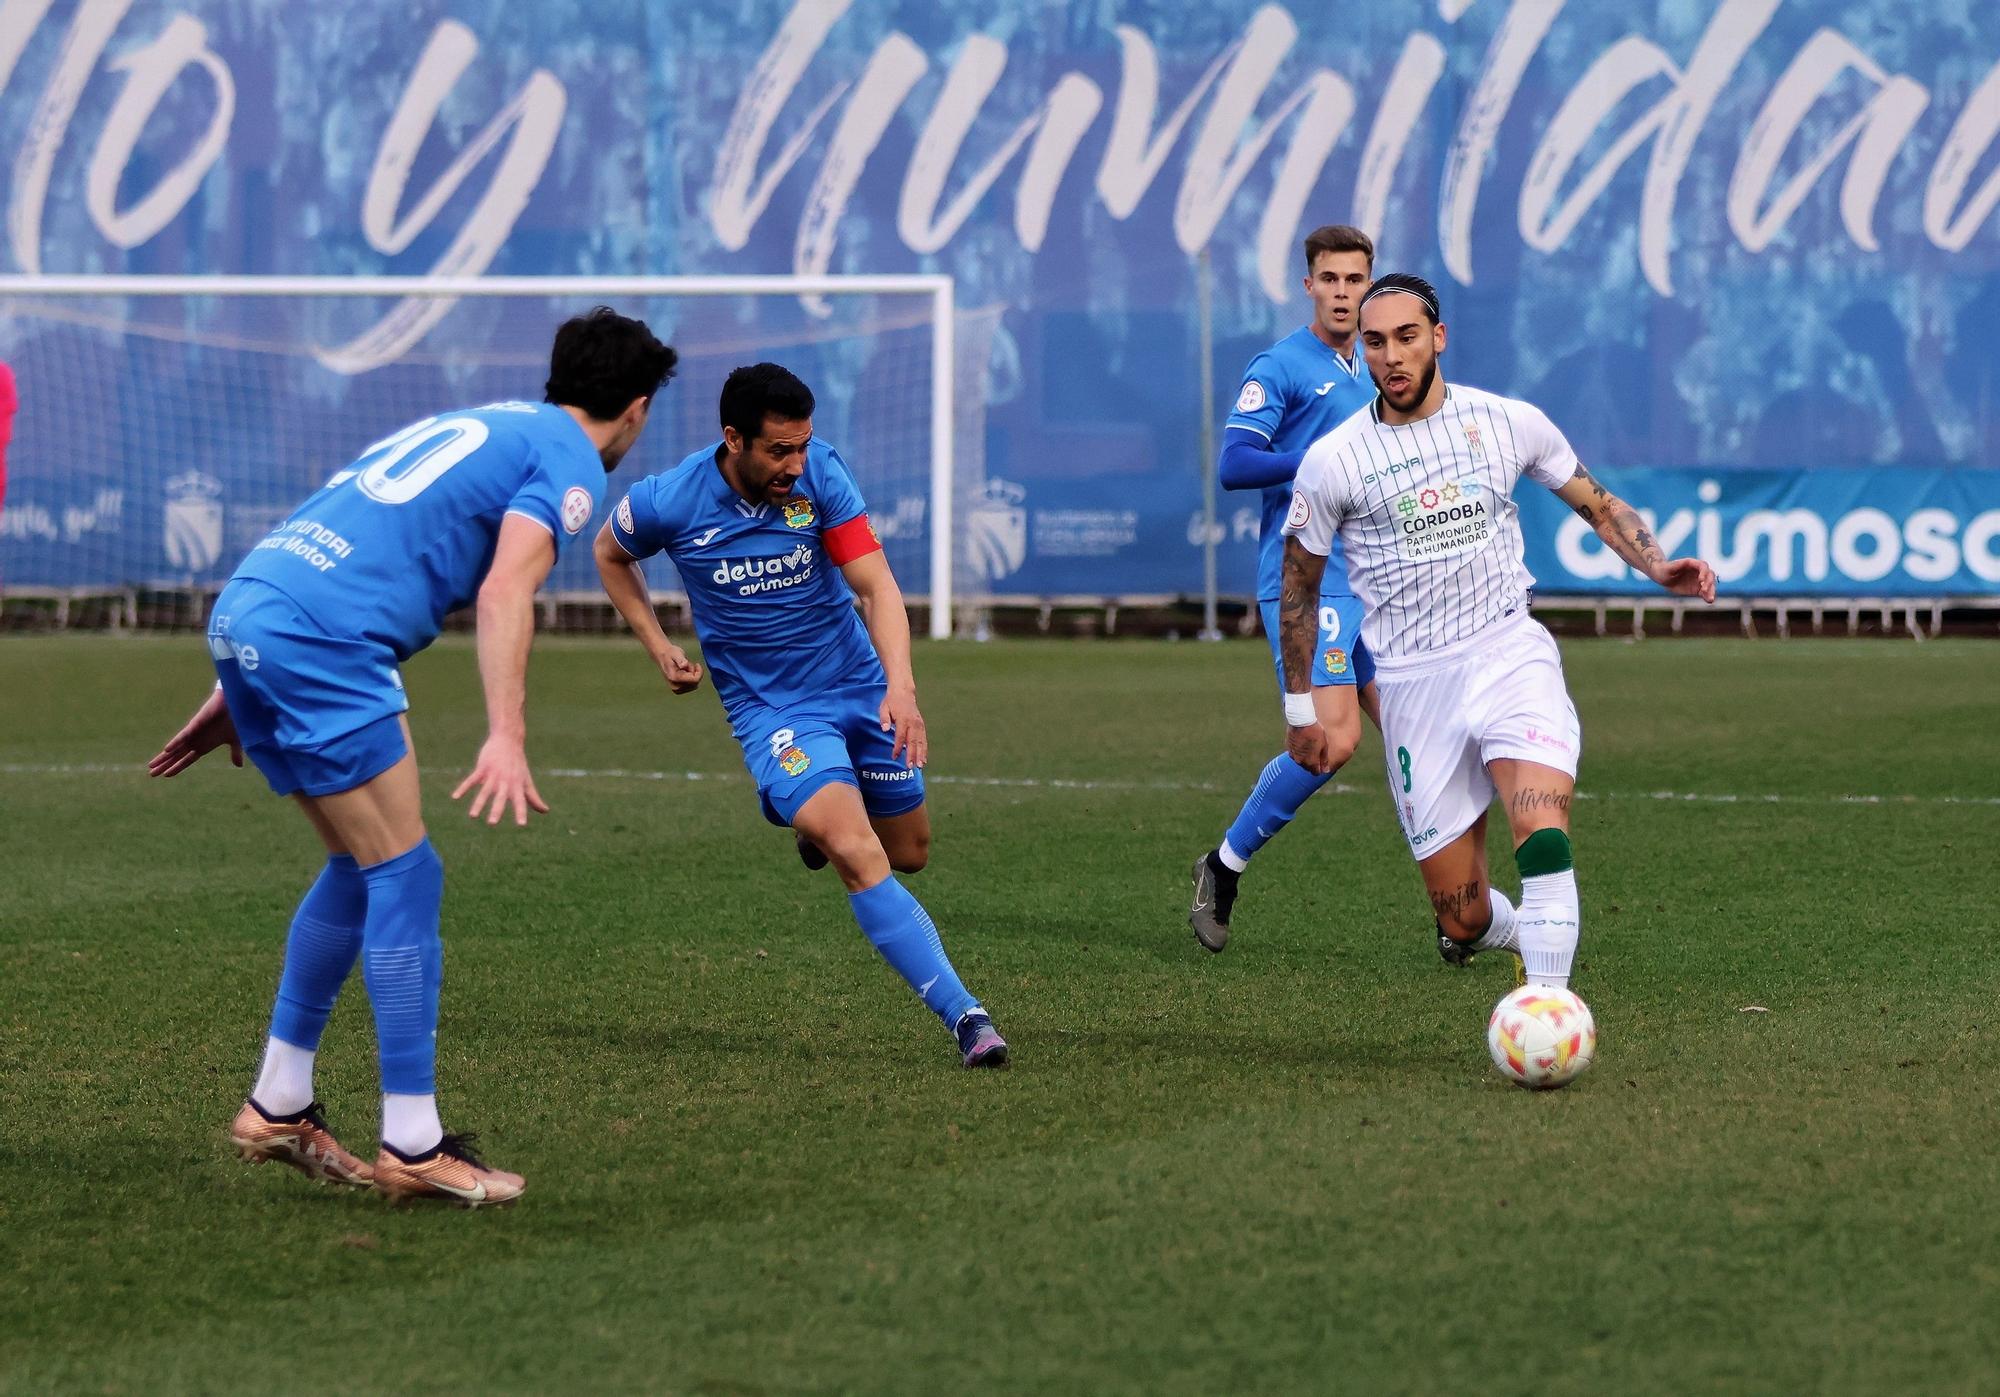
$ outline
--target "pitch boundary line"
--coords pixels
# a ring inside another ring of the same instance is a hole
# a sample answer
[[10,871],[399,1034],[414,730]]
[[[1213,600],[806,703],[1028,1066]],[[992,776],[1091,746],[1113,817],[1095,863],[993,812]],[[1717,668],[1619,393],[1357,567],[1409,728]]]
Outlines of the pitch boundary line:
[[[2000,796],[1765,793],[1713,793],[1664,790],[1611,792],[1577,791],[1576,800],[1635,801],[1726,805],[1941,806],[2000,807]],[[926,773],[928,784],[972,788],[1098,792],[1140,792],[1222,794],[1235,790],[1214,782],[1075,778],[997,777]],[[563,780],[630,780],[660,783],[747,784],[747,773],[601,768],[545,768],[539,775]],[[144,765],[103,763],[0,763],[0,775],[83,775],[144,773]],[[1334,780],[1321,790],[1342,795],[1369,794],[1378,788]]]

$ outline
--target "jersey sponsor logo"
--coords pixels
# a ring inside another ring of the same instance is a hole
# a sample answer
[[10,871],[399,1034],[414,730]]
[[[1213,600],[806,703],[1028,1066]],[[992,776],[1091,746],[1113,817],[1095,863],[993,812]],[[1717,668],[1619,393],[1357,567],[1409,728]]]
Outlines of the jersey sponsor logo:
[[784,555],[721,562],[710,574],[711,580],[719,586],[736,585],[738,595],[744,597],[785,589],[810,581],[814,574],[815,550],[803,541]]
[[1425,561],[1460,554],[1483,546],[1492,538],[1492,523],[1485,501],[1485,489],[1476,481],[1467,479],[1407,492],[1397,498],[1394,506],[1398,517],[1398,549],[1403,558],[1413,561]]
[[810,527],[816,519],[813,503],[810,498],[802,496],[783,502],[782,509],[784,521],[787,527],[795,529]]
[[1380,471],[1367,474],[1361,477],[1361,483],[1366,485],[1375,483],[1398,472],[1413,470],[1421,464],[1421,457],[1413,457],[1404,461],[1393,463]]
[[1295,530],[1304,528],[1311,518],[1310,505],[1303,491],[1295,489],[1286,521],[1287,528]]
[[1245,381],[1240,391],[1235,410],[1240,413],[1252,413],[1264,407],[1267,401],[1267,396],[1262,384],[1252,379]]
[[878,782],[904,782],[914,779],[918,773],[912,768],[895,768],[893,769],[867,769],[860,772],[862,779]]
[[621,500],[616,512],[616,519],[618,527],[627,534],[635,532],[635,524],[631,502],[629,494]]
[[1329,675],[1338,675],[1346,673],[1349,663],[1346,651],[1336,647],[1329,647],[1323,654],[1323,667]]
[[253,550],[276,550],[298,558],[322,574],[332,571],[341,560],[352,555],[353,544],[337,533],[311,519],[293,519],[281,525],[257,544]]
[[788,776],[797,777],[805,773],[810,766],[810,757],[802,748],[792,745],[779,752],[777,756],[778,763]]
[[588,521],[593,507],[593,502],[589,491],[579,486],[572,486],[566,492],[562,500],[561,513],[562,524],[566,533],[573,535],[580,531]]

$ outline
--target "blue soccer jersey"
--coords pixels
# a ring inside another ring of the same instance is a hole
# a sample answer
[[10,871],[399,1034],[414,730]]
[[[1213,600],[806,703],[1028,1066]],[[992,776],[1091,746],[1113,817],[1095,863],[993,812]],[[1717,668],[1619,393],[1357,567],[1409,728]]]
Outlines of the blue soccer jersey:
[[719,465],[720,441],[697,451],[672,470],[637,482],[612,512],[611,527],[618,544],[636,560],[665,552],[679,571],[705,661],[730,721],[742,737],[769,712],[779,712],[844,691],[884,688],[886,676],[839,568],[878,547],[867,522],[863,498],[846,464],[833,448],[815,439],[808,446],[804,469],[788,500],[748,502],[729,485]]
[[[1351,356],[1343,359],[1306,325],[1255,357],[1249,365],[1225,429],[1243,429],[1264,438],[1272,451],[1298,453],[1374,399],[1376,391],[1356,346]],[[1275,602],[1280,596],[1285,517],[1291,503],[1292,485],[1285,483],[1262,489],[1259,541],[1258,600]],[[1329,557],[1322,587],[1323,597],[1350,594],[1343,555],[1337,547]]]
[[233,577],[255,580],[286,594],[308,620],[331,635],[373,642],[405,660],[435,639],[447,614],[472,602],[491,564],[504,516],[518,513],[549,529],[558,551],[582,530],[602,502],[607,476],[597,451],[575,419],[555,405],[507,402],[427,418],[369,447],[350,467],[339,472],[254,548]]

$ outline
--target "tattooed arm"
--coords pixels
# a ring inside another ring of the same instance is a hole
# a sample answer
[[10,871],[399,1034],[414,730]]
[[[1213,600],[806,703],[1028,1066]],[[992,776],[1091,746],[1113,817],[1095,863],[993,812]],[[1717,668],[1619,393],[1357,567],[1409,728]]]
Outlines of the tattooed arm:
[[1592,527],[1614,553],[1653,582],[1674,593],[1714,602],[1716,578],[1710,565],[1697,558],[1666,559],[1655,538],[1635,509],[1606,489],[1579,464],[1575,476],[1554,492]]
[[[1318,637],[1318,599],[1326,558],[1305,548],[1296,537],[1287,537],[1284,548],[1279,609],[1280,632],[1279,643],[1286,694],[1311,696],[1312,653]],[[1287,751],[1298,764],[1323,775],[1332,770],[1329,742],[1324,727],[1317,722],[1296,727],[1287,722]]]

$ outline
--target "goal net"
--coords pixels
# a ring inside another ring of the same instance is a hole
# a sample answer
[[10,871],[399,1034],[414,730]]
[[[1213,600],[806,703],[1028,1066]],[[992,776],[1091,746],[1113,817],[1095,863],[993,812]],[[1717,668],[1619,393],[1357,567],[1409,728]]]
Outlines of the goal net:
[[[397,278],[0,278],[0,358],[13,366],[20,397],[0,531],[0,585],[12,597],[215,591],[267,530],[368,444],[412,421],[450,408],[541,397],[554,327],[599,302],[643,319],[681,355],[677,377],[655,402],[646,434],[611,479],[610,503],[640,476],[664,470],[718,436],[719,387],[734,366],[772,359],[800,374],[816,396],[815,432],[852,464],[892,566],[912,605],[930,607],[932,635],[950,634],[954,581],[977,575],[952,535],[956,501],[981,487],[984,426],[981,398],[991,315],[957,316],[948,277],[490,278],[456,281]],[[601,598],[588,547],[567,547],[548,588],[559,601]],[[655,592],[670,599],[681,591],[670,564],[648,564]]]

